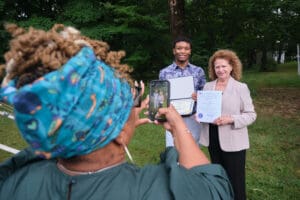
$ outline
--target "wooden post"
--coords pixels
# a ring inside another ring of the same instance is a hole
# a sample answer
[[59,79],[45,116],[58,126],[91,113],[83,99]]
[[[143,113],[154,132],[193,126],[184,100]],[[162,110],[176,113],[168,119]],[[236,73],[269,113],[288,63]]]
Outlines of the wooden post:
[[297,56],[298,70],[298,75],[300,75],[300,55],[299,44],[297,44]]
[[182,35],[184,32],[184,0],[169,0],[170,14],[170,26],[171,32],[173,39],[180,35]]

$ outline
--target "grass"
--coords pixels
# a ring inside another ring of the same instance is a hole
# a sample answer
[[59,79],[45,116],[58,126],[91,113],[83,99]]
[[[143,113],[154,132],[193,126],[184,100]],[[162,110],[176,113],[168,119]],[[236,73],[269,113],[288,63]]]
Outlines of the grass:
[[299,176],[299,167],[297,163],[299,163],[299,123],[279,116],[267,117],[260,116],[255,123],[249,130],[250,133],[251,147],[248,151],[246,168],[247,174],[247,179],[248,199],[270,199],[274,200],[276,199],[280,200],[285,199],[296,199],[300,195],[298,189],[300,185]]
[[[251,147],[247,152],[246,173],[247,171],[246,179],[248,200],[296,200],[300,198],[300,131],[300,77],[297,73],[297,65],[295,62],[278,66],[278,72],[244,72],[243,82],[247,83],[251,91],[258,117],[255,123],[249,127],[249,131]],[[138,128],[129,148],[136,163],[141,166],[149,163],[153,164],[159,162],[159,155],[165,148],[164,130],[160,127],[150,124]],[[0,143],[20,149],[26,146],[26,144],[19,135],[17,129],[12,121],[2,117],[0,120]],[[12,155],[0,150],[0,161]],[[207,148],[202,148],[207,155]]]

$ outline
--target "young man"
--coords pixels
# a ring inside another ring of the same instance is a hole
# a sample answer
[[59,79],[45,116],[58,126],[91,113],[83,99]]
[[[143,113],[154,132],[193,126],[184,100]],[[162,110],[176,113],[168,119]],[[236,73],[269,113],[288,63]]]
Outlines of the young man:
[[[201,90],[206,82],[205,74],[202,68],[189,63],[189,59],[191,54],[192,48],[191,40],[185,37],[181,36],[174,40],[173,45],[174,62],[170,65],[160,71],[159,76],[159,80],[166,80],[168,79],[189,76],[193,76],[194,80],[194,84],[195,92],[191,95],[194,100],[196,100],[196,91]],[[192,134],[196,142],[198,142],[200,135],[200,123],[196,122],[193,116],[184,117],[184,120]],[[172,136],[170,132],[166,131],[166,146],[174,146],[173,140]]]

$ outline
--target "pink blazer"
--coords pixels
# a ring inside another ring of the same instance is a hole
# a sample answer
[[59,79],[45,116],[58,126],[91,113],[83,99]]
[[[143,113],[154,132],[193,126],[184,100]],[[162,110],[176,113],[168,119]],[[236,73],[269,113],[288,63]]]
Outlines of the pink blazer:
[[[246,84],[236,81],[234,78],[230,77],[227,86],[223,92],[222,97],[222,109],[221,111],[222,115],[230,115],[234,118],[234,123],[229,125],[223,125],[218,127],[219,135],[220,146],[223,151],[230,152],[243,150],[249,148],[249,140],[247,126],[253,123],[256,119],[256,115],[250,94],[250,92]],[[202,123],[202,130],[200,135],[200,139],[199,143],[205,146],[209,146],[209,123]],[[206,83],[203,90],[214,90],[216,84],[216,80]]]

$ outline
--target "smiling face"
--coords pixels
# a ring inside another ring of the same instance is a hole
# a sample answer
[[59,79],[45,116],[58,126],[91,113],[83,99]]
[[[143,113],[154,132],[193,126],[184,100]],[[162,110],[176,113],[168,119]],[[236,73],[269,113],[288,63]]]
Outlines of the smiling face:
[[173,52],[175,59],[176,64],[181,67],[181,66],[185,66],[188,62],[189,58],[191,54],[191,47],[190,43],[183,41],[181,41],[176,43],[174,49],[173,47]]
[[218,79],[222,80],[224,81],[229,79],[230,77],[231,72],[233,68],[232,67],[229,63],[229,61],[225,59],[221,58],[217,58],[214,63],[214,67],[215,73]]

